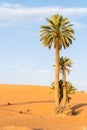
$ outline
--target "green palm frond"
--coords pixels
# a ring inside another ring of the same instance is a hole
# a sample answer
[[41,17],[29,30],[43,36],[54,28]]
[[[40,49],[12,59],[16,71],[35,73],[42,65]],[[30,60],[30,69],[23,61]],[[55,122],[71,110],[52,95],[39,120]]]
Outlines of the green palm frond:
[[70,73],[70,69],[68,68],[72,67],[72,63],[73,64],[71,59],[70,59],[66,57],[61,57],[60,60],[59,65],[60,63],[60,72],[64,72],[62,71],[65,70],[69,73]]
[[67,21],[69,21],[67,17],[65,17],[64,19],[63,17],[62,24],[62,25],[66,25],[67,23]]
[[53,15],[52,15],[50,19],[48,18],[46,18],[46,20],[48,24],[48,25],[41,26],[40,29],[40,39],[43,44],[49,48],[51,48],[53,42],[54,44],[54,49],[56,46],[56,44],[59,44],[59,49],[61,49],[63,45],[64,49],[66,49],[68,47],[72,44],[72,40],[76,40],[75,39],[73,35],[75,33],[73,29],[71,27],[74,25],[69,22],[68,18],[65,17],[64,19],[63,16],[57,14]]
[[55,28],[55,25],[53,21],[47,18],[46,17],[46,21],[50,24],[48,25],[52,28]]
[[[75,93],[76,89],[77,90],[73,84],[71,82],[67,81],[66,82],[67,94],[71,94]],[[60,89],[60,93],[63,94],[63,89],[62,91],[63,87],[62,84],[63,86],[63,81],[61,80],[59,81]],[[50,88],[50,89],[54,90],[55,88],[55,84],[56,83],[52,82]]]

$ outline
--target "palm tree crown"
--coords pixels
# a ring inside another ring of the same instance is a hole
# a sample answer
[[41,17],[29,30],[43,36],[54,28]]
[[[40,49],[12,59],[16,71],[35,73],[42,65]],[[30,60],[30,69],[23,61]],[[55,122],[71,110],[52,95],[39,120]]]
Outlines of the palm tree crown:
[[74,31],[74,30],[70,27],[74,25],[72,23],[71,25],[68,19],[69,18],[64,18],[60,15],[56,14],[58,15],[53,15],[51,18],[51,19],[46,18],[46,19],[48,23],[48,25],[46,26],[41,26],[40,29],[41,27],[40,34],[40,40],[42,41],[43,45],[49,47],[47,48],[51,48],[52,43],[54,43],[54,47],[56,47],[56,44],[59,43],[59,47],[61,50],[62,46],[65,48],[69,47],[70,44],[72,44],[72,39],[74,40],[75,38],[73,37]]
[[73,64],[71,59],[66,57],[61,57],[59,62],[60,66],[60,72],[64,71],[68,71],[66,72],[70,73],[70,69],[68,68],[72,67],[72,63]]

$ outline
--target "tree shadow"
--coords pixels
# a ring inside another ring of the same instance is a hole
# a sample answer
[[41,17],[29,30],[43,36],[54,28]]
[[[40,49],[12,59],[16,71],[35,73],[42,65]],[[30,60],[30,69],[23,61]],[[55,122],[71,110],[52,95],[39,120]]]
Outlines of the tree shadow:
[[[87,106],[87,103],[80,103],[82,104],[78,104],[72,107],[71,107],[73,114],[73,115],[77,115],[81,113],[84,109],[83,110],[82,107]],[[81,109],[79,109],[80,107]]]
[[45,103],[54,103],[54,100],[46,100],[44,101],[31,101],[25,102],[13,103],[9,102],[6,104],[0,105],[0,107],[10,106],[15,105],[21,105],[32,104]]
[[[44,101],[31,101],[25,102],[13,103],[9,102],[6,104],[0,105],[0,109],[7,111],[14,112],[22,114],[30,114],[31,110],[32,109],[28,109],[24,111],[21,110],[19,111],[11,109],[11,106],[26,105],[29,104],[36,104],[40,103],[38,104],[47,103],[54,103],[54,101],[52,100],[46,100]],[[10,107],[10,109],[8,108],[5,107]],[[39,130],[38,128],[37,130]],[[41,128],[41,130],[42,130],[42,129]]]

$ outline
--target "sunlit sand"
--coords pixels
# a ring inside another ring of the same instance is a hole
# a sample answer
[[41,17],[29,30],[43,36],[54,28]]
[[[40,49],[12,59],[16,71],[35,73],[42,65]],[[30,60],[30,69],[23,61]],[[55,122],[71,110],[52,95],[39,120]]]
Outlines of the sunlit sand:
[[60,117],[54,114],[54,93],[50,93],[54,90],[51,90],[49,87],[28,85],[0,85],[0,130],[85,130],[83,129],[87,130],[87,93],[83,92],[76,92],[76,93],[71,95],[72,99],[70,102],[71,108],[75,111],[75,115],[67,117]]

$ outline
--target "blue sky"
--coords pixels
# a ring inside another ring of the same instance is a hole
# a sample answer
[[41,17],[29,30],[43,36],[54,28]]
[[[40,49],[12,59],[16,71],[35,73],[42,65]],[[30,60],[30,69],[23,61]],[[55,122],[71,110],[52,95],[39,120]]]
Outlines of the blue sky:
[[74,44],[67,49],[66,50],[62,49],[61,54],[61,56],[66,56],[72,59],[73,63],[74,63],[72,68],[71,69],[71,73],[67,76],[67,80],[71,81],[78,90],[83,90],[87,91],[87,76],[86,78],[87,72],[87,58],[86,60],[87,52],[87,43],[86,45],[87,39],[87,1],[85,0],[79,2],[79,0],[75,1],[75,0],[72,1],[68,0],[66,3],[66,0],[53,0],[55,1],[49,0],[43,0],[45,1],[37,0],[4,0],[6,1],[1,0],[0,3],[0,83],[21,84],[27,84],[46,85],[50,85],[53,80],[54,82],[54,69],[52,66],[55,62],[55,54],[53,46],[50,51],[48,48],[43,47],[42,43],[40,42],[39,33],[40,27],[41,25],[45,25],[47,24],[45,20],[46,17],[50,18],[51,15],[57,13],[69,18],[70,22],[74,24],[74,26],[73,27],[76,33],[75,36],[76,40],[72,42]]

